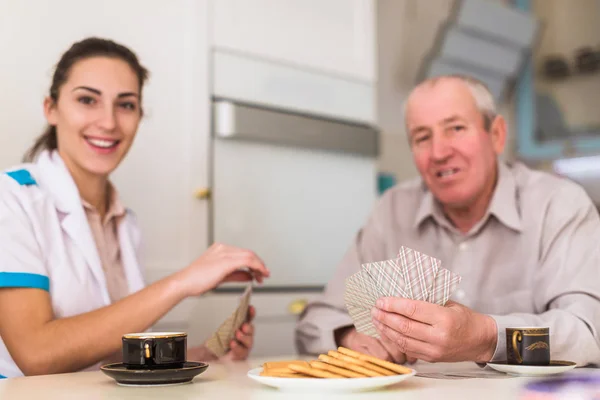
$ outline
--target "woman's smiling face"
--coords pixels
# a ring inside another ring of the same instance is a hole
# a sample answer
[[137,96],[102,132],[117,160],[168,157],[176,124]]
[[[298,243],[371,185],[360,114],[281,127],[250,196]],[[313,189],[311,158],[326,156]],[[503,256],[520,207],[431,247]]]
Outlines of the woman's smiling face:
[[68,73],[68,78],[59,89],[57,102],[47,98],[44,105],[47,122],[56,127],[59,153],[69,168],[75,168],[86,175],[108,176],[121,162],[133,143],[142,115],[140,101],[140,82],[135,72],[128,63],[117,58],[99,56],[83,59],[75,63]]

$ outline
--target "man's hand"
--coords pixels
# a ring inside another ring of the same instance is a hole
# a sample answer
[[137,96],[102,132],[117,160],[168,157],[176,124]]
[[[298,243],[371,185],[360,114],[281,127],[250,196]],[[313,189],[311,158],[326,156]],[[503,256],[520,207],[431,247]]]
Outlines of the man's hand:
[[449,362],[464,361],[487,362],[493,357],[497,340],[497,328],[494,320],[489,316],[478,313],[462,305],[449,301],[445,307],[422,301],[390,297],[379,299],[376,306],[372,311],[373,322],[382,337],[396,344],[398,350],[410,358],[415,358],[430,362]]
[[404,354],[398,350],[398,347],[392,342],[385,340],[380,340],[357,332],[355,328],[351,327],[343,331],[340,335],[338,341],[339,345],[355,351],[371,355],[378,358],[389,361],[401,364],[407,361]]

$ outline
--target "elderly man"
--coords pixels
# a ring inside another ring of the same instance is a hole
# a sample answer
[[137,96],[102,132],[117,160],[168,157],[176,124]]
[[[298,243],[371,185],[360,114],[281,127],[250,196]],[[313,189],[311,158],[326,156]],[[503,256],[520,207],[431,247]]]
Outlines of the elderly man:
[[[320,353],[340,345],[400,363],[419,359],[432,362],[474,361],[479,363],[506,360],[505,327],[550,327],[552,359],[570,360],[582,365],[600,362],[600,220],[593,204],[582,188],[564,179],[530,169],[519,163],[510,165],[498,159],[505,146],[506,124],[503,116],[497,115],[492,95],[481,82],[463,76],[445,76],[424,81],[412,91],[405,106],[405,121],[413,157],[421,178],[396,186],[384,194],[337,269],[320,300],[306,307],[297,327],[297,342],[300,353]],[[401,245],[441,259],[443,267],[461,275],[462,282],[450,301],[444,306],[402,298],[381,298],[371,313],[381,340],[356,332],[345,308],[343,298],[345,278],[359,270],[361,264],[395,258]]]

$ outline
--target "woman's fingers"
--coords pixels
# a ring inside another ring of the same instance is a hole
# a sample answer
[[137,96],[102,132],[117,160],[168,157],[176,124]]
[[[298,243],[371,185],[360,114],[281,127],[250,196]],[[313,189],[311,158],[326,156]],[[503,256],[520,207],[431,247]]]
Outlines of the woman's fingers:
[[238,360],[242,360],[247,358],[251,350],[253,345],[254,333],[254,326],[250,323],[244,323],[240,328],[235,334],[235,339],[231,341],[230,346],[230,351],[228,354],[228,359]]
[[245,267],[249,268],[259,282],[262,282],[262,278],[270,276],[270,271],[266,267],[262,261],[254,252],[247,250],[237,250],[235,255],[236,263],[237,267]]
[[[254,306],[250,305],[249,305],[247,317],[247,322],[250,322],[255,318],[256,314],[256,310]],[[253,325],[250,325],[252,329],[252,333],[253,331]],[[247,325],[246,323],[245,325]],[[244,328],[244,325],[243,326]]]
[[247,349],[251,349],[253,345],[253,335],[247,335],[242,333],[238,331],[235,336],[238,343],[247,348]]
[[250,350],[246,347],[237,342],[235,342],[232,347],[231,351],[232,355],[233,360],[245,360],[249,355]]
[[236,270],[225,277],[224,282],[243,282],[252,281],[254,276],[250,273],[246,271],[240,270]]

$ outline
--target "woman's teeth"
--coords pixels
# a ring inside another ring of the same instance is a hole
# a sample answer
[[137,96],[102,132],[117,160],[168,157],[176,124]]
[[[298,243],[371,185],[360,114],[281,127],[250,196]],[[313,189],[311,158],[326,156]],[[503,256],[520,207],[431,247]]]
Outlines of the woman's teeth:
[[120,142],[118,141],[113,141],[100,139],[86,138],[87,141],[91,144],[97,147],[104,148],[110,148],[115,146]]

